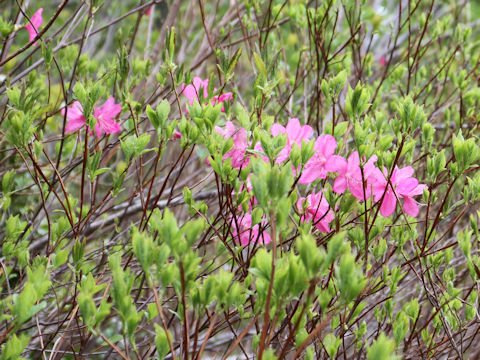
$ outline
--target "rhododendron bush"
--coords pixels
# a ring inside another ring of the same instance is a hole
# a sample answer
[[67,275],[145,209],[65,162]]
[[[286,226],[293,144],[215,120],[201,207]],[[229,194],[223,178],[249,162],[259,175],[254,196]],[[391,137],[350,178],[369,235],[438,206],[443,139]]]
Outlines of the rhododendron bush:
[[480,34],[477,26],[480,7],[475,1],[257,0],[105,0],[0,1],[0,359],[400,359],[479,359],[480,317],[478,310],[480,270],[479,239],[480,160],[478,114],[480,107]]

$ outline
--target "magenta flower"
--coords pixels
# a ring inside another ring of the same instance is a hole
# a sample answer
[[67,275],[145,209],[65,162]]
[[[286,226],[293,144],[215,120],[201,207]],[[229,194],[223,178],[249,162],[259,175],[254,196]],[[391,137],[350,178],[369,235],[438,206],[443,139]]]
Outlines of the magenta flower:
[[270,130],[272,135],[272,136],[276,137],[280,134],[287,134],[287,143],[284,149],[281,150],[276,161],[278,164],[288,159],[290,153],[293,145],[295,142],[300,147],[302,140],[308,141],[312,134],[314,130],[308,125],[302,126],[297,118],[291,118],[286,127],[279,124],[273,124]]
[[231,158],[233,168],[240,169],[248,165],[249,158],[245,156],[246,150],[248,146],[248,135],[247,131],[243,128],[237,129],[235,125],[231,122],[227,121],[224,129],[217,126],[215,127],[217,132],[224,136],[225,139],[232,138],[233,140],[233,148],[226,153],[223,158],[224,162],[227,158]]
[[388,173],[385,167],[383,173],[379,169],[375,169],[373,176],[375,176],[375,182],[373,186],[374,201],[379,201],[383,198],[380,208],[380,212],[382,216],[387,217],[391,216],[396,208],[397,198],[403,199],[403,208],[406,214],[410,216],[416,217],[419,211],[417,202],[413,198],[414,196],[421,195],[427,186],[419,183],[417,179],[413,177],[414,169],[410,166],[400,169],[396,166],[390,179],[391,185],[387,182]]
[[[25,27],[29,34],[29,42],[33,41],[37,35],[37,31],[42,24],[43,20],[42,16],[43,8],[39,8],[30,19],[30,21]],[[37,43],[36,41],[33,45],[35,46]]]
[[[203,80],[199,77],[193,77],[193,83],[186,86],[183,83],[181,87],[182,94],[186,96],[191,107],[193,105],[195,100],[199,103],[199,95],[203,88],[203,96],[204,98],[208,97],[208,89],[209,79]],[[213,96],[211,100],[213,105],[215,105],[219,102],[223,103],[223,102],[231,100],[233,96],[231,92],[227,92],[229,93],[222,94],[218,96]],[[224,107],[222,107],[222,112],[224,112]],[[185,111],[188,113],[188,107]],[[215,87],[214,92],[217,90]]]
[[193,83],[186,86],[183,83],[181,87],[182,92],[187,98],[190,105],[193,105],[194,101],[195,100],[199,101],[198,95],[200,92],[202,88],[203,90],[203,96],[205,99],[208,95],[208,85],[209,81],[208,79],[204,80],[203,80],[199,77],[194,77],[193,79]]
[[68,121],[66,125],[65,131],[66,133],[73,132],[78,130],[84,126],[86,122],[83,113],[83,108],[79,101],[74,101],[70,108],[67,109],[63,108],[62,113],[65,117],[65,112],[67,112],[67,119]]
[[300,212],[304,211],[303,205],[306,201],[306,205],[305,213],[301,216],[300,221],[303,222],[312,221],[314,226],[321,232],[325,233],[330,231],[329,223],[335,218],[334,214],[324,196],[323,192],[317,193],[313,192],[308,195],[306,199],[302,197],[298,199],[297,203],[297,207]]
[[106,134],[113,134],[117,133],[121,131],[121,126],[113,120],[121,113],[121,104],[115,104],[113,97],[110,97],[101,107],[97,107],[94,112],[94,116],[97,120],[97,124],[95,125],[95,129],[97,137],[101,137],[103,132]]
[[366,181],[365,194],[367,199],[370,197],[374,179],[372,175],[376,168],[375,168],[374,164],[377,160],[377,156],[373,155],[363,167],[363,178],[360,166],[360,161],[358,152],[354,151],[348,158],[347,160],[339,156],[332,156],[332,165],[339,174],[335,180],[333,188],[333,191],[340,194],[344,193],[346,189],[350,190],[353,196],[360,200],[365,200],[363,187],[364,181]]
[[[110,97],[102,106],[96,108],[94,112],[94,117],[98,120],[95,126],[95,130],[97,137],[101,137],[103,133],[108,134],[113,134],[121,131],[121,126],[113,120],[121,113],[121,105],[114,102],[114,98]],[[62,114],[65,115],[65,110],[67,113],[67,122],[65,130],[66,133],[77,131],[85,125],[86,121],[83,112],[82,105],[76,100],[68,110],[62,109]],[[92,134],[94,132],[89,129],[88,133]]]
[[266,224],[263,222],[260,224],[257,224],[252,227],[252,222],[251,213],[247,212],[241,216],[232,219],[231,224],[233,232],[233,238],[236,243],[240,242],[241,246],[247,246],[251,243],[256,243],[259,239],[263,244],[267,244],[271,242],[271,238],[269,234],[265,231],[260,232],[260,225],[264,228]]
[[[263,159],[263,161],[267,162],[267,163],[269,162],[269,158],[265,155],[265,152],[262,147],[260,141],[259,141],[254,145],[254,149],[253,150],[260,154],[256,154],[256,156],[258,156]],[[277,159],[276,163],[279,163]]]
[[177,140],[181,138],[182,137],[182,133],[180,131],[176,130],[175,130],[172,136],[172,140]]
[[[233,94],[230,92],[226,92],[228,93],[221,94],[218,96],[216,95],[212,97],[212,104],[215,105],[218,103],[222,103],[226,101],[229,101],[233,99]],[[223,113],[225,110],[224,105],[221,110]],[[214,88],[214,92],[218,89]]]
[[314,148],[315,151],[313,155],[307,162],[304,167],[302,174],[299,180],[299,183],[304,184],[308,184],[313,182],[318,179],[325,179],[327,175],[327,172],[335,171],[335,159],[333,155],[337,146],[335,138],[330,135],[323,135],[318,137],[315,143]]

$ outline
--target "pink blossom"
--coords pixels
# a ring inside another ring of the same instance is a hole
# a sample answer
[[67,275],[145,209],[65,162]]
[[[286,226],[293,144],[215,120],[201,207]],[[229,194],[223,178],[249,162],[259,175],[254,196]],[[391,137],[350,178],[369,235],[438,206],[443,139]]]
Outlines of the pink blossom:
[[[94,117],[98,120],[95,126],[95,130],[97,137],[101,137],[102,133],[111,134],[117,133],[121,131],[121,126],[113,120],[121,113],[121,105],[114,102],[114,98],[110,97],[102,106],[96,108],[94,112]],[[64,116],[67,111],[67,119],[68,121],[65,129],[66,133],[77,131],[85,125],[86,121],[83,112],[82,105],[77,101],[75,101],[70,108],[61,110]],[[93,131],[89,131],[89,133],[93,133]]]
[[273,124],[270,130],[271,134],[275,137],[281,134],[287,134],[287,143],[284,149],[281,150],[276,161],[278,163],[285,161],[289,157],[293,144],[295,143],[299,146],[301,146],[302,140],[308,141],[312,134],[314,130],[308,125],[302,126],[297,118],[291,118],[288,123],[286,127],[279,124]]
[[102,107],[97,107],[94,112],[94,116],[97,120],[97,124],[95,125],[95,129],[97,137],[101,137],[103,132],[106,134],[113,134],[117,133],[121,131],[121,126],[113,120],[121,113],[121,104],[115,104],[113,97],[109,97]]
[[385,56],[381,56],[379,59],[379,61],[380,65],[385,66],[386,62],[386,58]]
[[209,81],[208,79],[204,80],[203,80],[199,77],[194,77],[193,79],[193,83],[186,86],[183,83],[181,88],[182,92],[187,98],[190,105],[193,105],[194,101],[195,100],[199,101],[198,96],[199,92],[203,87],[203,96],[205,99],[208,95],[208,85]]
[[[203,88],[203,98],[208,98],[208,88],[209,80],[207,79],[203,80],[199,77],[193,77],[193,83],[186,86],[183,83],[181,87],[182,94],[186,96],[191,107],[193,105],[195,100],[198,102],[200,101],[198,96]],[[233,96],[231,92],[227,92],[218,96],[213,96],[211,100],[212,104],[215,105],[219,102],[223,102],[231,100]],[[214,92],[216,92],[217,88],[214,88]],[[222,107],[222,112],[224,112],[224,107]],[[189,109],[186,109],[187,114]]]
[[[221,94],[218,96],[216,95],[212,97],[212,104],[215,105],[220,102],[221,103],[226,102],[224,101],[229,101],[233,99],[233,94],[230,92],[226,92],[228,93]],[[221,111],[225,113],[225,109],[223,105]],[[214,92],[217,91],[216,87],[215,89],[214,87]]]
[[304,184],[308,184],[313,182],[318,179],[325,179],[328,173],[326,172],[335,171],[335,159],[333,155],[337,146],[335,138],[330,135],[323,135],[318,137],[315,143],[314,148],[315,151],[313,155],[307,162],[304,167],[302,174],[299,180],[299,183]]
[[[261,154],[262,155],[257,155],[260,156],[265,162],[269,162],[269,158],[265,155],[265,151],[263,149],[261,145],[261,142],[257,142],[254,147],[254,151],[255,151]],[[277,162],[278,164],[278,161]]]
[[172,136],[173,141],[174,140],[177,140],[181,138],[182,137],[182,133],[180,131],[176,130],[175,130]]
[[375,176],[375,182],[373,186],[374,201],[379,201],[383,199],[380,208],[380,212],[382,216],[387,217],[391,216],[396,208],[397,198],[403,199],[403,208],[406,214],[415,217],[417,216],[419,211],[417,202],[413,198],[414,196],[421,195],[427,186],[423,184],[419,184],[418,180],[412,176],[414,172],[413,168],[409,166],[401,169],[396,166],[390,179],[391,185],[387,182],[388,173],[385,167],[383,172],[376,168],[372,176]]
[[306,208],[305,213],[301,217],[301,222],[313,221],[314,226],[321,232],[330,232],[329,224],[335,217],[333,212],[324,196],[323,192],[317,193],[313,192],[308,195],[306,199],[302,197],[297,202],[297,207],[301,213],[304,210],[303,204],[306,203]]
[[74,101],[70,108],[66,109],[62,109],[62,115],[65,116],[65,112],[67,112],[67,117],[68,121],[66,125],[65,131],[66,133],[73,132],[78,130],[84,126],[86,121],[83,114],[83,108],[79,101]]
[[145,12],[145,15],[149,16],[151,14],[152,8],[154,6],[150,6],[150,8],[149,6]]
[[[288,159],[293,145],[295,143],[301,147],[302,140],[308,141],[312,134],[314,130],[308,125],[302,126],[297,118],[291,118],[286,127],[283,126],[277,123],[273,124],[270,130],[273,137],[277,137],[281,134],[287,134],[287,142],[284,148],[279,152],[275,163],[279,164]],[[257,142],[254,147],[254,150],[260,153],[265,154],[260,142]],[[269,162],[268,156],[262,155],[261,156],[264,161]],[[294,174],[296,170],[293,168]]]
[[227,139],[232,138],[234,143],[233,144],[233,148],[231,149],[224,155],[223,160],[231,158],[233,168],[239,169],[248,165],[249,159],[245,156],[246,150],[248,146],[248,135],[247,131],[243,128],[237,129],[235,125],[231,122],[227,121],[224,129],[217,126],[215,127],[217,132],[224,136]]
[[241,216],[237,216],[236,219],[232,219],[231,224],[233,232],[233,238],[236,243],[240,242],[241,246],[247,246],[251,243],[255,243],[259,240],[264,244],[270,243],[271,239],[270,235],[265,231],[260,232],[260,225],[264,228],[266,224],[263,222],[260,224],[257,224],[252,227],[252,222],[251,213],[247,212]]
[[[37,35],[37,31],[42,24],[43,20],[42,16],[43,8],[39,8],[30,19],[30,21],[25,27],[29,34],[29,42],[33,41]],[[36,41],[33,45],[35,46],[37,43]]]
[[[359,153],[355,150],[348,158],[347,160],[339,156],[332,156],[333,165],[332,165],[339,174],[335,180],[333,188],[333,191],[340,194],[345,192],[346,189],[349,189],[353,196],[360,200],[365,200],[364,195],[368,198],[371,194],[372,183],[374,180],[371,175],[376,170],[374,164],[377,160],[377,156],[373,155],[363,167],[363,177],[360,165]],[[366,181],[365,194],[364,193],[364,181]]]

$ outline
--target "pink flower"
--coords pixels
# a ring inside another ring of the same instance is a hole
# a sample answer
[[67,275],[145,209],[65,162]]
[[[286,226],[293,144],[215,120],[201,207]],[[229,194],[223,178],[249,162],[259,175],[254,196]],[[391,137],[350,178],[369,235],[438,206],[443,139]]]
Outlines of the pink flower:
[[[339,174],[335,180],[333,188],[333,191],[340,194],[345,192],[346,189],[349,189],[353,196],[360,200],[365,200],[364,194],[368,198],[371,194],[371,190],[374,180],[371,175],[376,170],[374,164],[377,160],[377,156],[373,155],[363,167],[363,178],[360,166],[360,161],[358,152],[354,151],[348,158],[347,160],[339,156],[332,156],[332,165]],[[365,194],[363,189],[364,181],[366,181]]]
[[373,192],[375,201],[379,201],[383,198],[380,208],[380,212],[382,216],[387,217],[391,216],[396,208],[397,198],[403,199],[403,208],[406,214],[410,216],[416,217],[419,211],[417,202],[413,198],[414,196],[421,195],[427,186],[419,183],[417,179],[413,177],[414,169],[410,166],[400,169],[396,166],[392,173],[390,180],[392,184],[387,183],[387,179],[388,174],[385,167],[383,173],[378,169],[375,169],[373,176],[375,176],[375,182],[373,185]]
[[[257,155],[258,156],[260,156],[265,162],[269,162],[269,158],[265,155],[265,151],[263,149],[261,145],[261,143],[260,141],[256,143],[254,147],[254,151],[255,151],[261,154]],[[278,161],[277,162],[278,164]]]
[[149,6],[145,12],[145,16],[146,14],[147,16],[151,14],[152,8],[154,6],[150,6],[150,8]]
[[[215,105],[220,102],[221,103],[226,102],[224,101],[229,101],[233,99],[233,94],[230,92],[226,92],[228,93],[221,94],[218,96],[216,96],[216,95],[212,97],[212,104]],[[222,112],[226,112],[225,111],[224,105],[221,110]],[[214,92],[218,89],[214,88]]]
[[333,212],[324,196],[323,192],[317,193],[313,192],[307,196],[306,200],[303,197],[297,200],[297,207],[301,213],[304,210],[303,205],[306,201],[306,207],[305,213],[301,217],[300,221],[303,222],[312,221],[314,226],[321,232],[330,232],[329,224],[335,217]]
[[62,109],[62,115],[65,116],[65,112],[67,112],[67,117],[68,121],[66,125],[65,131],[66,133],[73,132],[78,130],[84,126],[86,121],[83,114],[83,108],[79,101],[74,101],[71,107],[67,109]]
[[337,146],[335,138],[330,135],[323,135],[318,137],[315,143],[314,148],[315,151],[312,157],[307,162],[304,167],[302,174],[299,180],[299,183],[304,184],[308,184],[313,182],[318,179],[325,179],[328,173],[326,172],[335,171],[335,159],[333,155]]
[[229,121],[227,121],[224,129],[217,126],[215,127],[217,132],[224,136],[227,139],[232,138],[234,142],[233,144],[233,148],[226,153],[223,158],[224,161],[230,157],[232,161],[232,167],[238,169],[247,166],[249,161],[248,157],[245,157],[246,150],[248,146],[248,135],[247,131],[243,128],[237,129],[233,123]]
[[182,133],[180,131],[176,130],[175,130],[172,136],[173,141],[174,140],[177,140],[181,138],[182,137]]
[[[42,16],[43,8],[39,8],[30,19],[30,21],[25,27],[29,34],[29,42],[33,41],[37,35],[37,31],[42,24],[43,20]],[[35,46],[37,43],[36,41],[33,45]]]
[[[98,120],[95,126],[95,130],[97,137],[101,137],[102,133],[111,134],[117,133],[121,131],[121,126],[113,120],[116,117],[121,113],[121,105],[113,103],[115,98],[111,97],[101,106],[96,108],[94,112],[94,117]],[[62,109],[62,114],[65,115],[65,110],[67,113],[67,122],[65,130],[66,133],[77,131],[85,125],[86,121],[83,112],[82,105],[76,100],[68,110]],[[90,134],[94,132],[89,130]]]
[[263,222],[260,224],[257,224],[252,227],[252,222],[251,213],[247,212],[241,216],[237,216],[236,219],[232,219],[231,224],[233,232],[233,238],[236,243],[240,242],[241,246],[247,246],[251,243],[255,243],[259,240],[264,244],[270,243],[271,239],[270,235],[264,231],[260,232],[260,225],[264,228],[266,224]]
[[113,97],[109,97],[102,107],[97,107],[94,112],[94,116],[97,120],[97,124],[95,125],[95,129],[97,137],[101,137],[103,132],[106,134],[113,134],[117,133],[121,131],[121,126],[112,119],[116,118],[121,112],[121,104],[115,104]]
[[[193,83],[186,86],[183,83],[181,87],[182,94],[186,96],[191,107],[193,105],[195,100],[199,102],[200,101],[198,96],[203,88],[203,98],[208,98],[208,88],[209,80],[207,79],[203,80],[199,77],[193,77]],[[222,94],[218,96],[213,96],[211,100],[213,105],[215,105],[219,102],[223,102],[231,100],[233,96],[231,92],[227,92],[229,93]],[[222,107],[222,112],[224,112],[224,107]],[[188,113],[188,107],[185,112]],[[214,92],[217,90],[215,87]]]
[[379,61],[380,65],[385,66],[386,64],[386,58],[385,56],[381,56],[379,59]]
[[286,127],[279,124],[273,124],[270,130],[271,134],[275,137],[281,134],[287,134],[287,143],[284,149],[279,152],[276,162],[280,163],[288,159],[290,153],[293,145],[295,143],[299,146],[301,146],[302,140],[308,141],[312,134],[314,130],[308,125],[302,126],[297,118],[291,118]]
[[204,80],[203,80],[199,77],[194,77],[193,79],[193,83],[186,86],[183,83],[181,88],[182,90],[182,94],[186,96],[190,105],[193,105],[194,101],[195,100],[199,101],[198,96],[198,95],[203,87],[203,96],[205,99],[208,95],[208,85],[209,81],[208,79]]

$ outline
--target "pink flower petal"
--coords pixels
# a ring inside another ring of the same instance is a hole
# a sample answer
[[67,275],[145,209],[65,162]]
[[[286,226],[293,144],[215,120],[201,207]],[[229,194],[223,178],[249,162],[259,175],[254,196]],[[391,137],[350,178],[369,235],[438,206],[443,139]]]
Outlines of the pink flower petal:
[[188,85],[182,89],[182,94],[186,96],[190,105],[193,105],[195,99],[196,100],[198,101],[198,98],[197,93],[193,85],[190,84]]
[[317,180],[318,179],[325,179],[327,174],[324,168],[322,167],[313,165],[311,166],[305,166],[299,181],[300,184],[309,184]]
[[361,180],[353,180],[352,178],[352,180],[348,182],[348,187],[353,196],[358,199],[364,201],[366,196],[367,198],[370,196],[370,192],[367,186],[364,194],[363,183]]
[[341,194],[345,192],[347,186],[347,182],[345,177],[341,175],[339,175],[335,180],[333,188],[333,191],[338,194]]
[[396,205],[396,198],[394,194],[393,194],[391,190],[388,190],[385,195],[382,203],[380,208],[380,212],[382,216],[387,217],[391,216],[393,213],[395,209]]
[[78,118],[74,118],[74,119],[68,121],[65,128],[65,133],[68,133],[76,131],[83,127],[85,124],[85,119]]
[[111,97],[106,100],[106,102],[101,106],[96,108],[94,112],[94,116],[98,119],[102,118],[106,120],[111,120],[118,116],[120,114],[121,110],[121,105],[119,104],[115,104],[114,99],[115,98]]
[[419,211],[419,209],[417,203],[411,197],[407,197],[405,198],[404,199],[403,208],[406,214],[410,216],[415,217],[418,215]]
[[347,171],[347,161],[342,157],[337,155],[333,155],[326,161],[325,166],[326,170],[330,172],[337,172],[341,175],[345,175]]
[[277,156],[276,163],[279,164],[288,159],[291,151],[291,147],[287,145],[286,145],[284,149],[281,150]]
[[327,158],[333,154],[335,152],[337,145],[336,141],[334,137],[330,135],[322,135],[317,138],[317,139],[315,143],[314,149],[318,151],[322,154],[323,154],[325,158]]
[[[43,21],[42,15],[43,9],[44,8],[39,8],[30,19],[30,21],[25,27],[29,34],[29,42],[33,41],[37,35],[38,28],[42,25]],[[36,45],[37,42],[36,42],[32,45]]]
[[299,142],[300,144],[302,139],[304,139],[306,141],[310,138],[313,133],[313,128],[308,125],[304,125],[301,130],[299,138],[300,138]]
[[412,167],[408,166],[401,169],[400,169],[397,167],[395,168],[393,173],[392,176],[392,183],[396,183],[400,181],[401,180],[408,178],[412,176],[414,172],[414,170]]
[[299,135],[301,130],[301,126],[300,121],[296,118],[291,118],[288,123],[286,127],[286,132],[289,136],[290,137],[295,138]]
[[121,131],[121,127],[119,124],[112,120],[99,120],[96,126],[99,125],[100,125],[103,132],[107,134],[113,134],[117,133]]
[[428,189],[427,185],[421,184],[419,185],[408,194],[411,196],[422,195],[424,191]]
[[378,159],[376,155],[372,155],[365,165],[364,166],[364,177],[367,178],[373,173],[376,168],[374,164]]
[[78,101],[74,101],[70,107],[66,109],[62,109],[62,113],[65,117],[65,113],[66,111],[67,123],[65,129],[65,133],[76,131],[85,125],[85,118],[84,118],[82,105]]
[[358,151],[353,151],[348,158],[348,167],[356,167],[360,166],[360,161]]
[[196,91],[196,96],[200,95],[200,92],[203,87],[203,89],[205,99],[208,95],[208,88],[209,80],[207,79],[204,80],[199,77],[194,77],[193,80],[193,85]]
[[408,194],[415,189],[418,185],[418,180],[415,178],[408,178],[401,180],[398,184],[396,190],[398,194]]
[[271,134],[275,137],[279,135],[280,134],[284,134],[288,131],[281,125],[276,123],[272,125],[270,129]]

